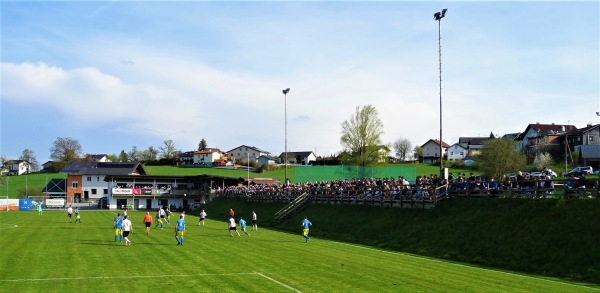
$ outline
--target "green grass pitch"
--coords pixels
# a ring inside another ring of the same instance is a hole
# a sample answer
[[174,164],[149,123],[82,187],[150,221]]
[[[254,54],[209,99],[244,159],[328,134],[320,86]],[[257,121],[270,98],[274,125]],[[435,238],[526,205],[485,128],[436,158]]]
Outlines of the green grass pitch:
[[[174,222],[161,229],[152,229],[150,235],[146,235],[142,220],[144,212],[130,212],[135,231],[130,237],[134,244],[129,247],[114,241],[113,219],[117,212],[82,210],[82,223],[69,223],[65,211],[45,211],[41,217],[36,211],[0,212],[0,292],[220,292],[600,292],[598,286],[530,276],[487,269],[314,238],[309,243],[305,243],[299,222],[297,235],[260,228],[257,232],[249,229],[250,237],[245,235],[230,237],[227,229],[225,210],[222,218],[208,218],[205,226],[197,226],[198,216],[186,215],[187,227],[184,246],[178,246],[174,236]],[[320,223],[313,223],[312,230],[319,229]],[[207,211],[211,217],[218,211]]]

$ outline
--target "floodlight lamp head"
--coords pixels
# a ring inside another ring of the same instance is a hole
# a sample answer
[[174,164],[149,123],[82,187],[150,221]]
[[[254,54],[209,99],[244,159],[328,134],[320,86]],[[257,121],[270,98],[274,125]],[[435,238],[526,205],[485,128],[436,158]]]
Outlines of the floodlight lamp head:
[[446,11],[447,13],[447,9],[443,9],[441,13],[441,16],[442,18],[445,17]]
[[286,95],[288,92],[289,94],[290,88],[288,88],[283,90],[283,94]]

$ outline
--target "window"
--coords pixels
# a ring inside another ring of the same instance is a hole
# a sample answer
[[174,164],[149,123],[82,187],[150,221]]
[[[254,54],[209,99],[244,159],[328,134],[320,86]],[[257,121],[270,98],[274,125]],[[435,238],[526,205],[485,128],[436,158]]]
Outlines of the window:
[[73,181],[72,184],[72,188],[78,188],[78,182],[77,181]]
[[91,193],[95,195],[96,193],[97,195],[97,189],[91,189]]
[[464,154],[464,152],[460,152],[460,155],[463,156]]
[[91,182],[91,176],[88,176],[87,179],[88,182]]
[[593,136],[592,135],[588,135],[588,141],[593,141]]
[[108,194],[108,189],[103,189],[103,194],[106,195]]
[[100,182],[100,177],[97,177],[97,182]]
[[450,155],[453,155],[453,152],[450,152]]

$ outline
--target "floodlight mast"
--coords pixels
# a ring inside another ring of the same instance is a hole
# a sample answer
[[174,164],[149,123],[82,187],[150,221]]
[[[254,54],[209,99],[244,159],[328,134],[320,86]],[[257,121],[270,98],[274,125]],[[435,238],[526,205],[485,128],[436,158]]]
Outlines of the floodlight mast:
[[442,129],[442,78],[441,43],[441,19],[444,18],[447,11],[447,9],[441,9],[443,11],[434,13],[434,18],[438,23],[438,44],[439,66],[439,108],[440,114],[439,122],[440,126],[439,145],[440,175],[441,179],[446,179],[445,176],[443,166],[443,149],[442,142],[443,144],[442,135],[443,134]]

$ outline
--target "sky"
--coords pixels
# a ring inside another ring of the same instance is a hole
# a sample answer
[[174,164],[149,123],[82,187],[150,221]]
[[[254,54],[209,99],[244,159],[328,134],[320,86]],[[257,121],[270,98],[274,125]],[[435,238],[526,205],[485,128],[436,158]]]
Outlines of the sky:
[[[122,150],[159,148],[171,139],[179,151],[193,151],[204,137],[209,147],[228,151],[242,145],[254,146],[277,156],[285,150],[286,122],[288,151],[314,151],[317,156],[329,156],[340,151],[341,124],[352,116],[358,106],[374,105],[384,126],[382,142],[389,145],[402,137],[419,146],[440,136],[440,89],[438,37],[441,32],[443,141],[451,145],[460,138],[523,132],[529,123],[570,124],[579,127],[600,123],[600,24],[600,2],[514,1],[486,2],[327,1],[270,2],[178,1],[92,2],[70,1],[48,2],[0,1],[0,156],[17,160],[25,149],[31,149],[40,164],[50,160],[50,149],[57,138],[73,138],[81,144],[83,154],[119,154]],[[448,11],[440,23],[434,20],[433,14],[446,7]],[[286,97],[281,90],[291,88]]]

